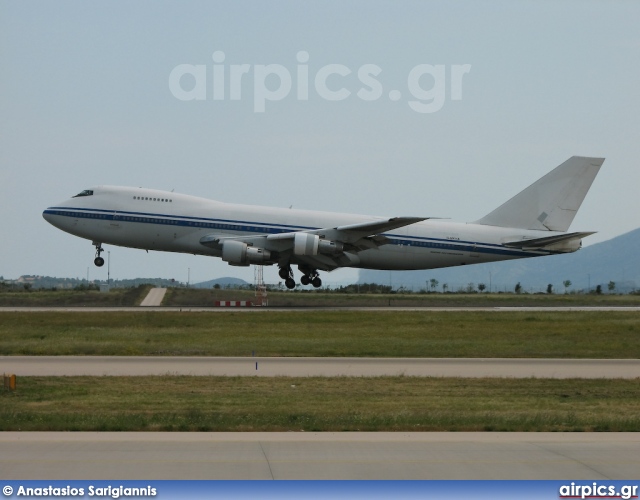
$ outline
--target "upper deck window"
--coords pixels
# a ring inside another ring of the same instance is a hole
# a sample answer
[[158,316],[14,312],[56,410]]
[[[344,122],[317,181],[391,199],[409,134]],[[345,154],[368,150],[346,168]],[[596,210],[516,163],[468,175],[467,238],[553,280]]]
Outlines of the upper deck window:
[[93,194],[93,190],[85,190],[80,193],[74,196],[75,199],[75,197],[92,196]]

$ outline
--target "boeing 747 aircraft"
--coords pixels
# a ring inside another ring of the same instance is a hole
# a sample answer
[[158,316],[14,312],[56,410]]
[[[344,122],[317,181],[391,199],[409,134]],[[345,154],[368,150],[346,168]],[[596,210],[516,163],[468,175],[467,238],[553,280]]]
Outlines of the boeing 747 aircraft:
[[75,196],[45,210],[43,216],[49,223],[66,232],[90,240],[96,248],[95,266],[103,266],[103,243],[134,248],[215,256],[234,266],[263,265],[279,265],[279,275],[290,289],[296,287],[292,265],[302,273],[301,284],[318,287],[322,284],[318,271],[330,271],[343,267],[389,270],[412,270],[437,268],[573,252],[581,247],[582,239],[594,232],[566,232],[605,159],[574,156],[484,217],[472,223],[458,223],[426,217],[380,217],[231,204],[176,193],[143,188],[100,186],[84,190]]

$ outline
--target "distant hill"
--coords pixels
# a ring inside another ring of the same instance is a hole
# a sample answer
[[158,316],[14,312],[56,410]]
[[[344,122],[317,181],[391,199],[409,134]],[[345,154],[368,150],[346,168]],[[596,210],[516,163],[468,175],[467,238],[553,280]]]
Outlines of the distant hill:
[[194,288],[212,288],[216,285],[218,285],[222,288],[231,287],[231,288],[240,287],[251,286],[251,284],[243,280],[238,278],[228,277],[223,277],[203,282],[197,283],[190,285]]
[[449,292],[468,287],[468,283],[484,283],[488,289],[491,281],[493,291],[513,291],[516,283],[520,282],[524,291],[544,291],[548,284],[552,284],[556,293],[564,293],[563,281],[569,280],[573,283],[568,290],[586,290],[590,286],[592,290],[599,284],[603,286],[603,291],[607,293],[607,284],[611,281],[616,282],[616,292],[628,292],[640,288],[640,228],[612,239],[586,247],[575,253],[536,258],[521,259],[468,266],[420,271],[405,271],[397,272],[361,270],[359,274],[359,283],[375,283],[391,285],[395,288],[404,287],[416,290],[427,288],[427,282],[432,279],[439,280],[438,290],[442,291],[442,284],[447,283]]
[[[0,276],[0,283],[6,288],[29,288],[38,289],[42,288],[57,289],[73,289],[78,287],[97,286],[107,281],[97,280],[90,280],[75,278],[62,278],[46,276],[32,275],[24,275],[15,280],[5,280]],[[178,286],[181,284],[174,280],[159,278],[132,278],[134,279],[111,280],[111,286],[114,288],[128,288],[148,284],[165,287],[172,286]]]
[[[99,280],[86,281],[86,279],[72,278],[61,278],[45,276],[25,275],[15,280],[5,280],[0,276],[0,285],[6,289],[13,289],[31,288],[35,289],[42,288],[71,289],[90,285],[97,286],[103,283]],[[111,280],[111,286],[115,288],[125,288],[134,287],[145,284],[148,284],[160,287],[185,287],[186,283],[181,283],[171,279],[157,278],[132,278],[134,279]],[[224,288],[231,287],[229,288],[251,286],[251,284],[241,279],[230,277],[224,277],[208,281],[192,284],[191,287],[196,288],[211,288],[217,284]]]

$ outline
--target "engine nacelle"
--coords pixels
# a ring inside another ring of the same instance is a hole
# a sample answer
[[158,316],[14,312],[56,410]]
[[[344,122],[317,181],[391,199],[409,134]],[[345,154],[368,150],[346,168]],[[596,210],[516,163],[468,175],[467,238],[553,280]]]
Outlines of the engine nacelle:
[[323,240],[317,235],[306,233],[296,233],[294,236],[294,254],[301,256],[314,256],[319,254],[332,255],[343,253],[344,247],[343,243]]
[[322,254],[329,255],[334,255],[342,253],[344,251],[344,247],[343,243],[339,242],[330,241],[324,240],[320,240],[318,246],[318,252]]
[[301,256],[313,256],[318,254],[318,248],[320,239],[318,235],[311,234],[307,233],[296,233],[294,236],[294,254]]
[[266,249],[250,247],[245,243],[238,241],[231,240],[222,242],[222,260],[227,262],[231,265],[240,266],[247,266],[251,264],[261,264],[267,261],[271,258],[270,252]]

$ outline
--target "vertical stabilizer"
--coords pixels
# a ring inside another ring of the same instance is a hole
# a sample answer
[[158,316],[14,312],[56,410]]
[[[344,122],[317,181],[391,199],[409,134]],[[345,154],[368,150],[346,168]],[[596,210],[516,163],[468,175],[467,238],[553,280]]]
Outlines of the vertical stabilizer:
[[605,159],[573,156],[515,196],[487,215],[474,222],[477,224],[535,230],[567,231]]

